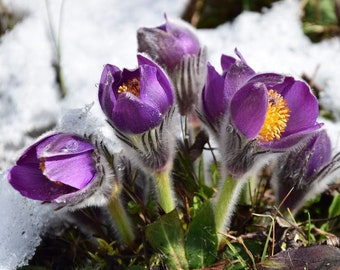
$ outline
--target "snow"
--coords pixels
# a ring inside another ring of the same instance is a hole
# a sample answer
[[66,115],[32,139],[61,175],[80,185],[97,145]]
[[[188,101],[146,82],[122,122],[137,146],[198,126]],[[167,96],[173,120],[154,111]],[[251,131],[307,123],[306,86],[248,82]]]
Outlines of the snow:
[[[14,164],[16,159],[24,149],[36,139],[34,134],[49,130],[54,125],[60,123],[60,119],[64,116],[62,124],[68,128],[72,127],[75,111],[71,111],[71,118],[65,118],[69,110],[80,108],[91,107],[90,112],[96,119],[96,125],[101,126],[105,135],[113,135],[107,128],[97,100],[97,86],[104,64],[110,63],[120,67],[132,68],[136,66],[136,32],[139,27],[153,27],[164,23],[164,11],[170,19],[179,17],[186,4],[187,0],[172,0],[171,5],[165,0],[154,1],[150,0],[120,1],[116,0],[80,0],[64,1],[62,6],[62,0],[45,1],[5,0],[4,4],[10,9],[24,15],[24,19],[0,39],[0,182],[0,241],[0,269],[12,269],[26,264],[33,255],[36,247],[40,241],[40,236],[59,215],[47,206],[24,198],[7,184],[6,175],[7,169]],[[208,48],[210,62],[219,69],[220,54],[233,54],[235,46],[242,53],[248,64],[257,71],[271,71],[289,74],[299,77],[304,73],[312,77],[316,69],[315,83],[326,90],[322,95],[322,103],[335,112],[338,120],[340,116],[338,103],[340,99],[340,77],[337,72],[340,62],[340,45],[338,37],[313,45],[302,33],[299,20],[300,9],[298,0],[283,0],[262,13],[244,12],[231,23],[224,24],[215,29],[197,31],[199,38]],[[50,14],[52,29],[60,43],[62,68],[68,93],[64,100],[60,100],[52,65],[52,61],[56,59],[56,53],[48,21],[47,8]],[[339,149],[339,124],[327,122],[325,126],[329,131],[335,148]]]

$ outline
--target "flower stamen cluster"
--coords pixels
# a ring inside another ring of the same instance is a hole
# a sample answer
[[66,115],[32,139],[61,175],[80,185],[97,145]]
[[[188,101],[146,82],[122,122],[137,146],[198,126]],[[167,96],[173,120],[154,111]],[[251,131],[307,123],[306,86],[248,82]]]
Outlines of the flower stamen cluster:
[[275,90],[271,89],[268,92],[268,108],[263,126],[259,133],[258,137],[261,142],[269,142],[275,139],[279,140],[281,138],[281,134],[285,131],[290,115],[290,110],[288,106],[287,101],[278,93]]
[[138,78],[135,78],[131,79],[119,86],[118,91],[119,94],[126,92],[128,92],[136,96],[136,97],[140,97],[140,79]]

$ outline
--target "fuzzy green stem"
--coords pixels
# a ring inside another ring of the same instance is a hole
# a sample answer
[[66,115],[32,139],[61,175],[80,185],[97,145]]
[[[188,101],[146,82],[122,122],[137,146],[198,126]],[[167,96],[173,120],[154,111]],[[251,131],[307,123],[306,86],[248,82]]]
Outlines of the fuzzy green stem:
[[120,199],[119,196],[112,196],[108,204],[108,208],[113,218],[114,222],[115,223],[117,232],[121,238],[124,244],[130,244],[134,241],[135,237],[130,221],[130,220]]
[[218,195],[217,200],[215,207],[215,218],[216,232],[218,233],[219,241],[221,241],[223,235],[221,234],[225,227],[229,225],[234,208],[240,193],[240,191],[243,185],[243,181],[233,179],[229,176],[227,176],[221,188]]
[[158,196],[160,206],[161,206],[166,213],[168,213],[175,209],[175,205],[172,188],[172,185],[170,181],[169,171],[166,171],[168,170],[157,173],[155,173],[154,177],[156,189]]

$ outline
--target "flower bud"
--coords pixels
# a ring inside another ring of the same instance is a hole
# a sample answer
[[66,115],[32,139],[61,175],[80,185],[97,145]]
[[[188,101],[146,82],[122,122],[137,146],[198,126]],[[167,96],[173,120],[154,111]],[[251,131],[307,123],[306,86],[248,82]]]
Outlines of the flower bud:
[[158,27],[152,28],[140,28],[137,33],[138,51],[147,54],[156,62],[165,69],[172,81],[176,95],[176,100],[178,105],[179,111],[181,115],[186,115],[192,112],[198,101],[198,96],[204,84],[204,80],[206,76],[206,62],[207,57],[205,48],[202,48],[197,37],[188,25],[175,23],[170,21],[165,16],[166,23]]

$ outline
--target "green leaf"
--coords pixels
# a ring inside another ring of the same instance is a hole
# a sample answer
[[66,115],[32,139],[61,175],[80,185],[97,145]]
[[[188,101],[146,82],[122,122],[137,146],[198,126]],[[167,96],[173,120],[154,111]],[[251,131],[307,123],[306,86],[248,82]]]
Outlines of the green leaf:
[[201,268],[210,265],[216,261],[217,255],[218,240],[216,232],[214,217],[212,207],[210,201],[206,201],[199,210],[189,226],[188,231],[186,238],[185,247],[186,254],[190,268]]
[[163,216],[155,222],[147,226],[146,231],[146,237],[150,244],[157,252],[161,253],[164,258],[166,264],[169,269],[181,269],[185,270],[188,269],[188,265],[187,261],[185,257],[184,244],[184,233],[176,210],[175,210]]

